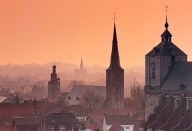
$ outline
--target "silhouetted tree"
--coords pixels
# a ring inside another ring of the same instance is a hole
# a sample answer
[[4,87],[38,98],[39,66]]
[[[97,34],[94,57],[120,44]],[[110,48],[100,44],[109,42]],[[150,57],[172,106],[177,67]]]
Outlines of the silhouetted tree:
[[145,98],[144,100],[145,95],[144,92],[140,86],[135,86],[135,83],[131,88],[130,93],[130,97],[133,102],[136,103],[135,106],[136,108],[143,109],[144,107],[144,102]]
[[84,107],[85,108],[89,111],[92,109],[100,108],[102,105],[104,101],[104,97],[100,96],[102,95],[96,94],[95,94],[93,90],[86,90],[82,95],[80,99],[80,102]]

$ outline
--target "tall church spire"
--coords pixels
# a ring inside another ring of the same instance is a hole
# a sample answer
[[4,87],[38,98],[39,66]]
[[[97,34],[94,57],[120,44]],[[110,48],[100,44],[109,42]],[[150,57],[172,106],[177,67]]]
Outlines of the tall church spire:
[[[116,26],[114,21],[113,39],[112,42],[112,46],[111,59],[109,68],[106,71],[106,102],[107,108],[112,109],[119,109],[124,108],[124,70],[121,68],[120,63],[118,48],[118,41],[117,39]],[[115,17],[114,18],[115,20]]]
[[111,57],[114,57],[119,58],[118,47],[117,43],[118,44],[117,38],[116,29],[115,22],[114,24],[114,28],[113,37],[112,46],[112,50]]
[[113,34],[112,47],[111,58],[110,65],[108,69],[122,69],[120,65],[119,53],[118,48],[118,40],[117,39],[116,26],[114,22],[114,29]]

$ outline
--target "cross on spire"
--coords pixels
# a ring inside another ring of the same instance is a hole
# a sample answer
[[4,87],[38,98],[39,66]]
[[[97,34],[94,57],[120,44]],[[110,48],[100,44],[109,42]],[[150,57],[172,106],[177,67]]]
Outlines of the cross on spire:
[[169,25],[167,21],[167,12],[170,10],[167,10],[168,6],[166,6],[166,11],[165,9],[166,13],[166,21],[165,25],[166,31]]
[[167,12],[170,10],[167,10],[168,6],[166,6],[166,10],[163,11],[166,11],[166,15],[167,17]]
[[111,19],[115,19],[114,20],[114,23],[116,18],[117,19],[115,16],[115,12],[114,14],[114,18]]

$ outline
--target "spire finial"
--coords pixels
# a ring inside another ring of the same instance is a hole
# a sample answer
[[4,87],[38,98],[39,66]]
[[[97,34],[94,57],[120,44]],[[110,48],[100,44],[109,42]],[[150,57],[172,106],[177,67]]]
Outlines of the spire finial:
[[166,6],[166,11],[165,9],[166,13],[166,21],[165,25],[166,31],[169,25],[167,21],[167,12],[170,10],[167,10],[168,6]]
[[114,18],[111,19],[114,19],[114,23],[115,23],[115,19],[117,19],[115,16],[115,11],[114,14]]

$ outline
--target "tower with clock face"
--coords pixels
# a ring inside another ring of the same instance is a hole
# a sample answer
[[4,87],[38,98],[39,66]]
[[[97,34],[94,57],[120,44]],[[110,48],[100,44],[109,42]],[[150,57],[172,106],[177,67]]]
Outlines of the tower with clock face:
[[120,63],[118,48],[118,42],[117,40],[116,27],[114,22],[114,30],[113,34],[112,49],[110,65],[108,69],[106,69],[106,100],[107,108],[117,109],[121,109],[124,108],[124,69],[121,68]]

